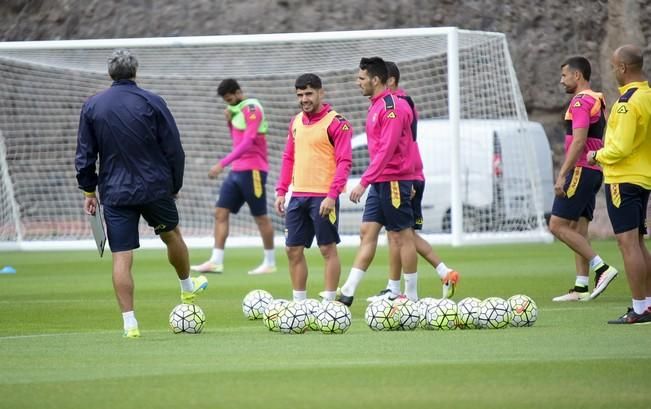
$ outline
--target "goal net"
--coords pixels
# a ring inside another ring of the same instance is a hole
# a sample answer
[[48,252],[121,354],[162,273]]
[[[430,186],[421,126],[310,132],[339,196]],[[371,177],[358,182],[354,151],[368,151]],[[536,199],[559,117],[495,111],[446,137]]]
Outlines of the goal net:
[[[236,77],[246,95],[261,100],[269,123],[268,142],[270,168],[267,187],[268,202],[278,240],[282,244],[283,220],[273,213],[274,191],[290,118],[298,111],[293,85],[296,76],[311,71],[322,77],[327,101],[350,120],[355,132],[352,184],[368,164],[363,134],[368,102],[355,83],[360,58],[376,55],[397,63],[401,71],[400,85],[414,98],[420,116],[419,142],[425,164],[427,183],[423,202],[424,234],[433,242],[460,244],[479,242],[549,240],[544,221],[547,206],[543,185],[546,172],[551,170],[549,147],[538,147],[532,133],[503,34],[458,30],[454,28],[412,29],[289,34],[0,43],[0,213],[0,248],[76,248],[93,246],[89,223],[82,210],[83,199],[75,180],[74,160],[80,108],[87,98],[110,85],[105,61],[114,48],[130,48],[139,59],[138,84],[164,97],[177,121],[186,155],[185,180],[178,203],[182,229],[191,246],[212,246],[214,204],[224,176],[215,181],[207,179],[208,168],[231,150],[231,142],[222,113],[224,104],[215,92],[222,78]],[[232,218],[228,245],[260,243],[256,226],[246,206]],[[356,243],[363,207],[351,204],[344,193],[340,228],[345,242]],[[144,221],[140,227],[143,246],[156,237]]]

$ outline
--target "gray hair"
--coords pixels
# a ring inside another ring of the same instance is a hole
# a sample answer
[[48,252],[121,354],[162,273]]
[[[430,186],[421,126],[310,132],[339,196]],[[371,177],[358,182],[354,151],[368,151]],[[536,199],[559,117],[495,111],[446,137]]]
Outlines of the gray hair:
[[138,65],[138,60],[128,49],[115,49],[108,61],[108,72],[111,78],[116,81],[126,79],[131,79],[135,78]]

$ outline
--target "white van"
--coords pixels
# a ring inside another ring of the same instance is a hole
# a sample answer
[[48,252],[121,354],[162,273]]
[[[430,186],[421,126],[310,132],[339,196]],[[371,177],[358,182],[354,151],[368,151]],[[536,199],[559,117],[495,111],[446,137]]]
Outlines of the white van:
[[[553,180],[552,155],[546,134],[540,123],[509,120],[486,120],[474,119],[460,121],[460,176],[462,184],[460,192],[464,214],[464,231],[516,230],[524,223],[534,223],[537,212],[533,203],[542,203],[544,215],[548,220],[553,200]],[[426,183],[423,202],[423,233],[444,233],[450,231],[450,163],[451,141],[448,120],[418,120],[418,143],[423,161]],[[359,205],[351,203],[346,192],[340,198],[340,234],[358,234],[368,188]],[[358,183],[369,162],[366,133],[355,135],[352,141],[353,155],[353,167],[345,191],[350,192]],[[540,184],[532,195],[532,173],[540,178]],[[526,160],[527,157],[535,157],[535,163]],[[530,155],[525,154],[525,150],[533,150]],[[543,195],[533,199],[532,196]]]

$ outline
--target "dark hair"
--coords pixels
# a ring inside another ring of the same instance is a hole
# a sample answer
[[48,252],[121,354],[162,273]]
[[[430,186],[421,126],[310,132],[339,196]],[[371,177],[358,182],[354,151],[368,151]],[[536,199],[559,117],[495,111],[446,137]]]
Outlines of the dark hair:
[[229,78],[229,79],[222,80],[217,89],[217,92],[220,97],[223,97],[228,94],[233,94],[237,92],[237,91],[241,89],[238,83],[235,79]]
[[393,77],[395,80],[396,85],[398,85],[400,78],[400,72],[397,66],[394,62],[390,61],[385,61],[385,62],[387,69],[387,79]]
[[314,89],[322,89],[322,82],[319,76],[315,74],[311,73],[306,73],[301,75],[296,79],[295,84],[295,89],[305,90],[308,86]]
[[115,81],[126,79],[131,79],[135,78],[138,65],[138,60],[128,49],[116,49],[108,59],[108,72],[111,78]]
[[581,72],[582,76],[586,81],[590,81],[591,71],[591,66],[589,61],[585,57],[579,56],[575,56],[567,59],[565,61],[561,66],[561,68],[565,66],[569,66],[569,69]]
[[368,58],[363,58],[360,60],[359,69],[366,70],[371,77],[377,76],[382,84],[385,84],[388,78],[387,66],[385,62],[382,58],[378,57],[372,57]]

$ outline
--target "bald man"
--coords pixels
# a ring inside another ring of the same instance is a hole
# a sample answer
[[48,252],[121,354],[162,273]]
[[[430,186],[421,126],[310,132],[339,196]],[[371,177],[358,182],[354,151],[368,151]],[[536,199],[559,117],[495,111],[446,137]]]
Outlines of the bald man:
[[608,120],[604,148],[588,152],[587,158],[590,163],[597,163],[603,167],[608,212],[623,259],[629,285],[632,295],[632,307],[622,316],[607,323],[612,324],[651,324],[651,255],[644,242],[644,236],[647,232],[646,221],[646,211],[651,190],[651,90],[643,71],[643,56],[639,47],[632,45],[625,45],[615,50],[611,59],[612,68],[618,83],[621,96],[612,109]]

